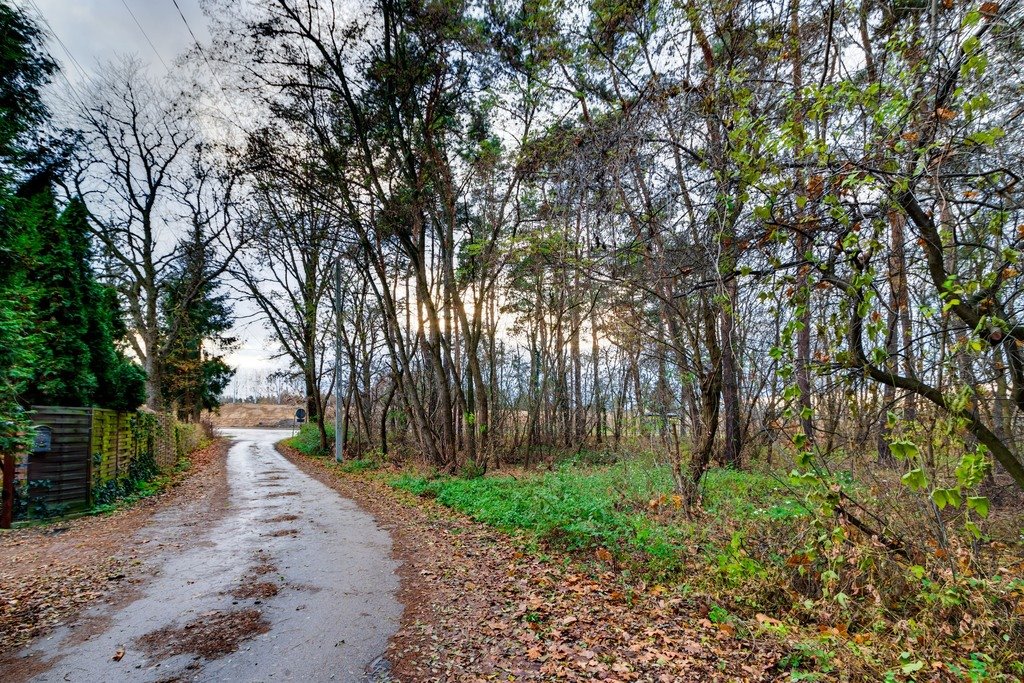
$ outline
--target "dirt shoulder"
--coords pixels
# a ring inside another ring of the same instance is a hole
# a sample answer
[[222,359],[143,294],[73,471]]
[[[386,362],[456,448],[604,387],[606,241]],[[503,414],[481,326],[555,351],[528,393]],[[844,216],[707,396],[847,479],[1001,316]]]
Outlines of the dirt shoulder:
[[278,448],[295,465],[366,509],[392,535],[394,558],[401,562],[399,597],[405,607],[400,629],[386,653],[397,681],[557,680],[656,681],[765,681],[789,679],[776,668],[780,655],[777,641],[752,634],[739,634],[731,624],[713,624],[708,618],[709,607],[663,587],[632,580],[597,557],[592,561],[547,548],[524,552],[525,540],[487,527],[433,502],[392,489],[377,478],[342,473],[322,460],[309,458],[281,444]]
[[178,547],[187,542],[188,532],[183,528],[179,538],[142,538],[140,533],[155,514],[173,508],[189,508],[191,513],[181,527],[190,527],[219,515],[227,492],[225,457],[230,442],[220,438],[206,448],[190,455],[191,467],[180,475],[162,492],[115,512],[0,532],[0,632],[5,636],[0,642],[0,671],[6,665],[3,659],[34,638],[46,633],[59,624],[71,622],[81,610],[97,599],[118,602],[130,598],[134,586],[145,580],[148,571],[144,562],[147,557],[169,545]]

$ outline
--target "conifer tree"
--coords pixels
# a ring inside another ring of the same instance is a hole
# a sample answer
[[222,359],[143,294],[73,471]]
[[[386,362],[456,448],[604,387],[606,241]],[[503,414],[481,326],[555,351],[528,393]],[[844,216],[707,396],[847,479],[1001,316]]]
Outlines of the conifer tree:
[[167,374],[162,388],[166,404],[176,406],[180,420],[198,421],[202,411],[213,409],[220,405],[219,398],[234,374],[234,370],[225,363],[223,353],[233,347],[236,340],[224,335],[232,327],[231,306],[226,293],[218,292],[219,282],[211,276],[211,256],[202,235],[197,232],[179,245],[180,256],[167,285],[161,304],[164,319],[175,321],[179,328],[165,361]]
[[42,340],[35,354],[32,380],[21,397],[23,403],[77,406],[88,405],[96,390],[97,380],[92,370],[92,350],[87,337],[92,312],[88,305],[93,278],[89,263],[89,243],[86,234],[76,234],[66,215],[59,216],[49,173],[38,174],[18,190],[20,205],[17,212],[22,233],[30,243],[29,264],[25,279],[33,298],[31,326],[35,327]]

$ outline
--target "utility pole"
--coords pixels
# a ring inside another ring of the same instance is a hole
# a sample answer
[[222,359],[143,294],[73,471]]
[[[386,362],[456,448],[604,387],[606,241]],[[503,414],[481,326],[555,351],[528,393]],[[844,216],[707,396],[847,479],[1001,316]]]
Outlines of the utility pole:
[[339,257],[335,263],[335,345],[335,376],[334,380],[335,392],[335,461],[341,463],[343,455],[341,419],[342,401],[341,380],[342,376],[341,369],[341,317],[342,313],[341,308],[341,262]]

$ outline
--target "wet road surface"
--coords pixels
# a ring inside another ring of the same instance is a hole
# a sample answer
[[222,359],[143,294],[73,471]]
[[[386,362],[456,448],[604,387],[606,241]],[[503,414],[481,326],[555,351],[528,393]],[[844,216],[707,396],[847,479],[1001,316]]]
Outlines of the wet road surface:
[[[33,644],[28,653],[53,664],[33,681],[381,681],[380,658],[397,627],[402,609],[395,596],[398,586],[395,563],[390,559],[390,538],[356,505],[296,468],[275,451],[273,443],[289,435],[287,431],[224,429],[235,440],[228,454],[227,473],[230,492],[225,513],[206,528],[194,528],[187,533],[197,535],[179,551],[167,550],[157,555],[155,576],[142,584],[138,598],[128,604],[95,606],[83,615],[92,629],[61,629]],[[180,532],[186,510],[170,508],[157,513],[142,533],[149,539],[167,539]],[[235,652],[195,654],[231,638],[240,638]]]

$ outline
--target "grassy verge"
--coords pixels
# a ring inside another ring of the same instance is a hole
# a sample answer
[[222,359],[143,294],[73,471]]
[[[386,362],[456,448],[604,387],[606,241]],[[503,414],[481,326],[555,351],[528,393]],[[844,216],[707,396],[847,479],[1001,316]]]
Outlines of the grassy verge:
[[[759,519],[787,520],[803,514],[798,501],[780,483],[765,475],[713,469],[707,476],[706,508],[713,519],[703,516],[697,521],[684,518],[680,499],[672,494],[672,478],[668,467],[635,460],[608,466],[579,466],[568,464],[549,472],[512,476],[493,476],[468,479],[447,477],[431,478],[409,472],[396,476],[391,485],[417,495],[435,497],[439,503],[460,511],[481,522],[506,530],[525,530],[539,541],[572,551],[603,549],[648,578],[665,579],[686,570],[691,563],[693,549],[698,546],[710,558],[718,555],[713,538],[728,530],[728,541],[747,523]],[[730,519],[729,529],[714,523],[714,519]]]
[[[286,444],[294,448],[307,456],[319,456],[324,455],[320,452],[319,445],[319,435],[315,425],[307,423],[302,425],[294,436],[285,440]],[[327,432],[329,441],[333,444],[334,432],[334,427],[332,422],[325,425]]]
[[[304,455],[316,458],[333,458],[333,453],[329,456],[322,453],[319,447],[319,437],[315,426],[306,424],[302,426],[296,435],[282,441],[286,445],[295,449]],[[379,462],[369,458],[347,460],[337,466],[339,470],[346,473],[356,473],[376,470],[380,466]],[[333,440],[334,436],[333,425],[327,424],[328,439]]]
[[[467,478],[385,468],[373,473],[374,461],[357,461],[338,466],[341,471],[380,478],[405,495],[427,498],[526,541],[523,551],[551,555],[563,550],[597,576],[613,568],[625,590],[658,590],[682,597],[696,614],[744,637],[765,633],[789,643],[778,664],[790,680],[836,680],[844,670],[850,680],[919,681],[1022,681],[1024,673],[1024,580],[1013,568],[986,574],[974,571],[967,556],[958,557],[956,570],[945,574],[921,566],[927,558],[902,559],[887,552],[874,539],[852,536],[839,520],[812,513],[789,484],[765,473],[712,470],[706,477],[702,510],[689,519],[673,491],[671,471],[650,458],[639,456],[607,466],[570,462],[546,471],[534,470]],[[312,441],[298,437],[290,443],[302,452],[315,453],[315,431]]]
[[845,668],[865,680],[906,681],[946,680],[981,681],[1020,681],[1024,668],[1020,647],[1024,633],[1019,606],[1024,593],[1024,581],[1003,576],[983,579],[968,572],[945,581],[928,577],[920,568],[901,565],[873,549],[870,543],[837,543],[834,557],[815,556],[806,550],[823,531],[818,519],[803,507],[801,497],[775,478],[759,473],[713,470],[707,474],[703,511],[691,520],[683,514],[668,468],[640,458],[609,466],[565,465],[549,472],[471,478],[433,477],[407,472],[388,476],[392,487],[435,500],[500,530],[524,532],[537,552],[553,547],[571,552],[592,564],[617,566],[624,582],[643,582],[685,597],[712,622],[742,634],[770,633],[791,643],[780,664],[792,680],[832,680]]

